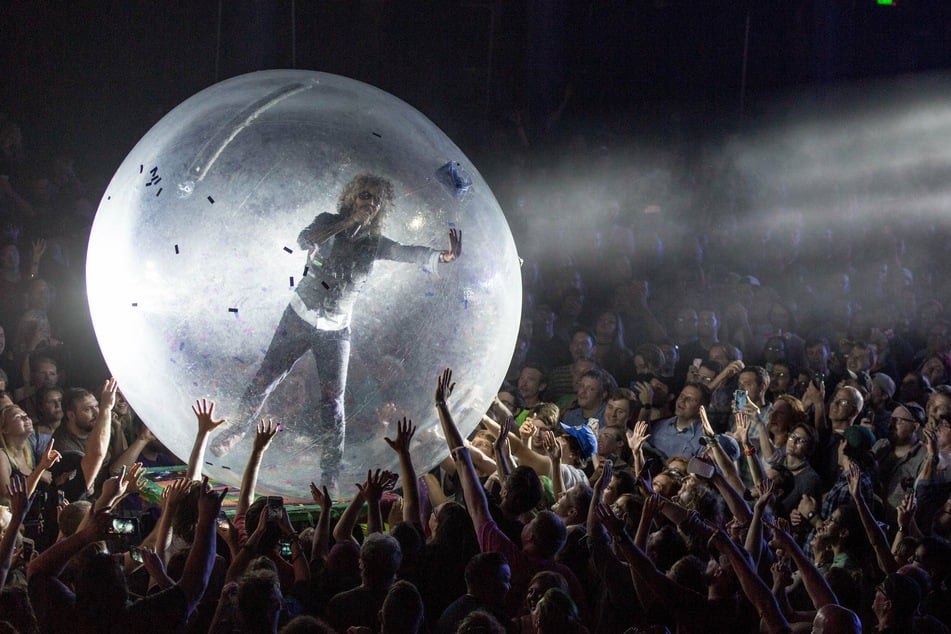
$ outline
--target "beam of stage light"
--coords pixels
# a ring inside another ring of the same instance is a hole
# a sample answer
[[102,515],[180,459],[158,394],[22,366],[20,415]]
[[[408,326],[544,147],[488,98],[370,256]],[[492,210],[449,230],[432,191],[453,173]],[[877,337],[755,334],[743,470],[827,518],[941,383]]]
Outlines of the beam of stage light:
[[760,217],[771,222],[794,213],[814,218],[850,220],[859,215],[864,221],[886,221],[898,214],[912,213],[927,220],[947,223],[951,191],[951,91],[951,75],[944,74],[918,78],[906,78],[837,88],[819,97],[801,94],[775,102],[769,107],[763,125],[725,148],[742,174],[753,181],[760,200],[755,201]]

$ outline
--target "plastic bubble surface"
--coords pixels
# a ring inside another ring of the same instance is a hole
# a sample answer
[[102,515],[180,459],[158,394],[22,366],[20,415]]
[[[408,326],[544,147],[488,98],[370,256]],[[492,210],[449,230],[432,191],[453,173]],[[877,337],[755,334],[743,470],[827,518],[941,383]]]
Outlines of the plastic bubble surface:
[[[187,461],[198,428],[190,407],[200,397],[215,400],[217,416],[248,432],[223,456],[206,453],[203,472],[237,487],[254,440],[253,417],[240,406],[241,397],[259,367],[283,313],[304,276],[321,276],[297,243],[298,234],[321,213],[336,213],[341,190],[359,173],[378,174],[393,183],[396,201],[384,220],[383,235],[402,244],[448,250],[450,228],[463,230],[463,256],[451,264],[424,265],[377,260],[352,310],[348,380],[345,387],[346,436],[339,480],[341,497],[349,497],[372,466],[398,471],[397,456],[382,438],[395,438],[397,421],[406,415],[418,428],[410,448],[420,474],[448,454],[433,404],[436,378],[444,367],[454,367],[458,384],[450,405],[463,434],[474,428],[503,379],[515,343],[521,306],[520,260],[502,210],[476,168],[435,124],[398,98],[361,82],[314,71],[258,71],[205,88],[166,115],[142,138],[119,167],[102,198],[92,229],[87,260],[87,291],[96,334],[108,365],[134,410],[166,446]],[[319,480],[321,455],[315,435],[321,384],[312,352],[307,351],[269,394],[257,414],[282,425],[264,457],[257,490],[299,499],[307,498],[309,482]]]

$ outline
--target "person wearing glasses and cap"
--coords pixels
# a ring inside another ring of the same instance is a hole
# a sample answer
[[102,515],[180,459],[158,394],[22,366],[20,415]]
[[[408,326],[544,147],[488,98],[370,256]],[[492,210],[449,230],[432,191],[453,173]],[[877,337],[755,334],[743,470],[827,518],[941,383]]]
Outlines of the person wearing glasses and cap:
[[440,251],[427,247],[402,245],[383,235],[383,222],[394,203],[394,188],[389,180],[373,174],[359,174],[345,185],[338,201],[338,213],[321,213],[298,235],[298,246],[308,252],[307,266],[309,273],[302,278],[288,304],[258,370],[241,399],[241,408],[250,415],[244,424],[222,431],[211,446],[216,455],[227,454],[252,427],[264,402],[298,360],[309,351],[313,351],[320,380],[320,422],[316,435],[321,452],[322,484],[334,485],[342,453],[345,426],[344,397],[350,353],[350,325],[354,306],[373,269],[374,263],[381,259],[422,265],[434,270],[436,263],[451,263],[461,256],[461,230],[449,230],[449,249]]
[[915,403],[908,403],[894,408],[888,423],[889,437],[878,440],[872,449],[879,466],[879,481],[882,487],[882,499],[885,512],[884,521],[895,527],[897,520],[897,510],[908,491],[912,489],[915,481],[927,457],[927,448],[920,438],[920,431],[926,420],[925,410]]

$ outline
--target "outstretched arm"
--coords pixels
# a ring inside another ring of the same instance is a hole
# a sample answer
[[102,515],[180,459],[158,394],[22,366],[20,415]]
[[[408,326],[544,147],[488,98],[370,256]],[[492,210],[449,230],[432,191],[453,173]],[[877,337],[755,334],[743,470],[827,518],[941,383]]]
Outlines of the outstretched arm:
[[836,596],[824,577],[806,556],[785,528],[785,521],[777,520],[776,525],[770,526],[774,536],[771,545],[777,549],[782,549],[784,554],[790,556],[799,571],[805,588],[817,610],[829,604],[837,603]]
[[769,587],[760,578],[753,568],[749,559],[731,539],[721,530],[716,530],[710,538],[708,544],[727,556],[744,593],[757,610],[760,617],[767,627],[769,632],[791,632],[789,624],[780,610],[779,606]]
[[201,470],[209,436],[212,431],[225,422],[225,419],[214,420],[213,416],[215,403],[204,398],[192,405],[192,410],[197,419],[198,429],[189,460],[185,477],[189,480],[197,481],[201,479]]
[[861,474],[858,465],[850,462],[850,468],[847,476],[850,493],[855,501],[857,510],[869,541],[876,555],[878,566],[886,575],[898,571],[898,565],[889,547],[886,535],[873,516],[863,495],[860,484]]
[[312,561],[319,559],[324,562],[329,552],[330,529],[331,515],[333,502],[326,486],[323,486],[320,490],[313,481],[311,484],[311,491],[314,501],[320,506],[321,510],[312,544],[310,559]]
[[270,419],[266,419],[257,422],[256,434],[251,452],[244,472],[236,509],[237,515],[245,514],[253,501],[255,494],[256,484],[263,456],[277,431],[277,425]]
[[351,541],[358,545],[357,541],[353,536],[353,530],[356,525],[358,517],[365,501],[363,490],[358,487],[358,491],[354,496],[350,503],[343,512],[333,530],[333,536],[336,543],[343,543],[347,541]]
[[82,473],[86,483],[88,492],[92,491],[98,473],[104,461],[110,444],[112,425],[112,410],[116,399],[117,383],[114,378],[110,378],[104,384],[99,403],[99,414],[94,424],[93,429],[87,438],[84,455],[81,462]]
[[192,612],[205,592],[214,563],[216,551],[216,520],[223,500],[228,491],[227,487],[219,494],[211,489],[206,475],[201,481],[198,505],[198,518],[195,530],[195,538],[186,561],[182,578],[179,583],[188,603],[188,614]]
[[19,531],[28,512],[32,501],[27,492],[27,485],[24,477],[20,474],[13,474],[10,479],[10,483],[7,487],[7,493],[10,500],[10,507],[11,517],[0,541],[0,588],[4,587],[13,559],[13,553]]
[[765,510],[774,493],[774,485],[773,481],[769,479],[765,479],[758,485],[760,494],[754,504],[752,517],[748,531],[745,546],[750,556],[754,566],[758,568],[762,552],[763,540],[763,525],[762,521]]
[[[509,433],[509,445],[512,455],[517,459],[519,466],[526,466],[532,469],[540,476],[550,476],[551,466],[549,459],[531,448],[531,440],[537,431],[536,427],[527,419],[518,429],[518,434]],[[498,435],[502,426],[489,416],[483,415],[482,424],[490,431]]]
[[402,520],[416,524],[420,522],[420,501],[416,475],[410,451],[410,444],[417,428],[405,416],[402,421],[397,421],[397,435],[395,440],[385,437],[385,441],[398,454],[403,488]]
[[155,552],[163,562],[167,563],[166,553],[172,542],[172,521],[182,499],[188,494],[192,480],[183,478],[174,481],[165,487],[162,492],[163,506],[155,531]]
[[484,524],[491,520],[487,498],[473,466],[469,451],[464,445],[461,435],[449,411],[447,400],[456,384],[452,382],[452,370],[447,368],[438,378],[435,399],[436,407],[444,434],[459,475],[464,496],[477,535]]
[[32,497],[44,473],[60,460],[61,456],[59,452],[53,449],[54,441],[52,437],[49,441],[45,450],[41,455],[39,461],[27,479],[27,496]]
[[397,476],[387,470],[376,469],[376,471],[368,470],[367,479],[362,485],[356,484],[368,504],[368,534],[383,532],[383,523],[380,504],[383,493],[387,490],[392,490],[395,484]]

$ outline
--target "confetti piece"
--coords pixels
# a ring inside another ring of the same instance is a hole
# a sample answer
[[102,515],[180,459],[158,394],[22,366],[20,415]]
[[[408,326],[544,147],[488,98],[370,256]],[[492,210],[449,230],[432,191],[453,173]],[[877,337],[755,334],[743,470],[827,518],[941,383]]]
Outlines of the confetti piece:
[[382,137],[379,133],[375,132],[372,132],[373,136],[374,136],[378,138],[382,138]]
[[111,195],[109,196],[107,196],[107,200],[111,200]]
[[321,282],[321,283],[324,288],[328,290],[330,289],[330,286],[324,281]]
[[183,342],[181,342],[178,347],[179,351],[183,351],[185,347],[185,343]]
[[238,313],[238,308],[232,308],[234,307],[230,308],[227,310],[231,313]]
[[282,424],[278,423],[276,427],[276,430],[279,432],[284,430],[284,428]]
[[179,247],[180,246],[176,244],[174,247],[175,253],[178,254],[180,253]]
[[214,466],[213,463],[209,462],[210,461],[205,461],[205,465],[206,464],[210,466]]
[[160,187],[156,194],[156,198],[157,197],[162,193],[163,189],[161,188]]
[[140,168],[139,172],[140,174],[143,173],[144,165],[140,164]]
[[284,246],[283,249],[286,252],[290,254],[294,253],[293,252],[293,250],[286,246]]
[[231,467],[230,467],[226,465],[222,465],[222,467],[223,469],[232,470]]
[[138,303],[136,302],[131,303],[132,307],[137,307],[138,305]]
[[429,297],[433,297],[435,294],[432,292],[427,292],[426,291],[425,296]]
[[294,287],[294,278],[295,277],[291,276],[289,278],[289,283],[290,287]]
[[214,205],[215,201],[212,196],[209,195],[207,198],[208,202]]
[[305,266],[303,272],[302,277],[306,277],[308,273],[309,269],[309,267],[307,266]]

